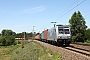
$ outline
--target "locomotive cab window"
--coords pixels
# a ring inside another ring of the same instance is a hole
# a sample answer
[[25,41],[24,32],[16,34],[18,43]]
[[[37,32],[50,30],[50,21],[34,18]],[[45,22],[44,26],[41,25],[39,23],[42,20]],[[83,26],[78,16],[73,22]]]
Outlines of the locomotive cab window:
[[70,34],[69,29],[64,29],[65,34]]
[[59,34],[63,34],[63,29],[58,29]]

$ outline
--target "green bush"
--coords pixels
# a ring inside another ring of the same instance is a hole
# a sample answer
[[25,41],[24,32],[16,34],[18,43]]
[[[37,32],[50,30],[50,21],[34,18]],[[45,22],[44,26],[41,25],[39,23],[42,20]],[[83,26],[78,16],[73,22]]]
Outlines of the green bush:
[[14,42],[13,45],[17,45],[17,42]]
[[0,40],[1,45],[5,45],[4,46],[6,45],[6,41],[5,37],[1,37]]
[[15,38],[12,36],[4,36],[6,37],[1,37],[0,40],[1,45],[6,46],[7,46],[11,45],[15,43]]
[[75,41],[77,37],[76,36],[72,36],[72,42],[77,42]]
[[18,44],[21,44],[20,40],[19,42],[18,40]]
[[86,40],[85,44],[86,43],[89,43],[90,45],[90,40]]

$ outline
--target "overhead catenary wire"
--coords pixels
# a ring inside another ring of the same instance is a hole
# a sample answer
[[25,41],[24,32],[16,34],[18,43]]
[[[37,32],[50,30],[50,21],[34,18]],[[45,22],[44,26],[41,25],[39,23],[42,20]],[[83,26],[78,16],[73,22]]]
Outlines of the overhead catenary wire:
[[40,30],[46,30],[47,28],[46,29],[44,25],[40,27],[39,27],[33,31],[37,31],[35,32],[40,33]]
[[[60,16],[57,19],[54,20],[57,20],[67,14],[68,13],[86,1],[86,0],[84,0],[72,8],[71,8],[78,0],[75,1],[67,8],[61,13]],[[71,8],[68,12],[67,10],[70,8]],[[65,11],[66,13],[64,13]],[[36,30],[38,30],[37,28]],[[61,14],[63,14],[61,15]],[[67,11],[67,12],[66,11]],[[64,13],[64,14],[63,13]]]
[[75,1],[68,7],[61,13],[60,12],[60,16],[62,14],[75,4],[78,0]]
[[[86,1],[87,0],[84,0],[78,4],[71,9],[69,11],[62,15],[58,18],[56,20],[60,19],[62,17],[74,9]],[[74,1],[73,5],[75,3]]]

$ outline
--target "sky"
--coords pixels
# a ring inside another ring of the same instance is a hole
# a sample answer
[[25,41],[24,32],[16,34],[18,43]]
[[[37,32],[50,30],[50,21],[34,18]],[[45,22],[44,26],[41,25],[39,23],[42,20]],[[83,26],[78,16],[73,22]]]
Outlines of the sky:
[[55,24],[69,24],[69,20],[74,12],[76,12],[80,11],[84,18],[85,18],[86,24],[88,27],[89,29],[90,27],[90,0],[0,0],[0,32],[4,29],[9,29],[17,33],[19,33],[24,32],[24,31],[29,33],[32,32],[33,28],[34,25],[34,31],[37,32],[41,32],[46,29],[49,29],[53,27],[53,24],[50,22],[58,22]]

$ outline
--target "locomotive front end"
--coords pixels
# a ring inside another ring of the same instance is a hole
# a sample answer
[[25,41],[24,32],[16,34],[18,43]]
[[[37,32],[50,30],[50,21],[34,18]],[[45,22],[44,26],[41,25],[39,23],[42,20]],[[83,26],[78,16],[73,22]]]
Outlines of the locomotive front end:
[[56,29],[57,37],[57,42],[60,44],[69,45],[71,42],[71,33],[70,26],[68,25],[57,25]]

